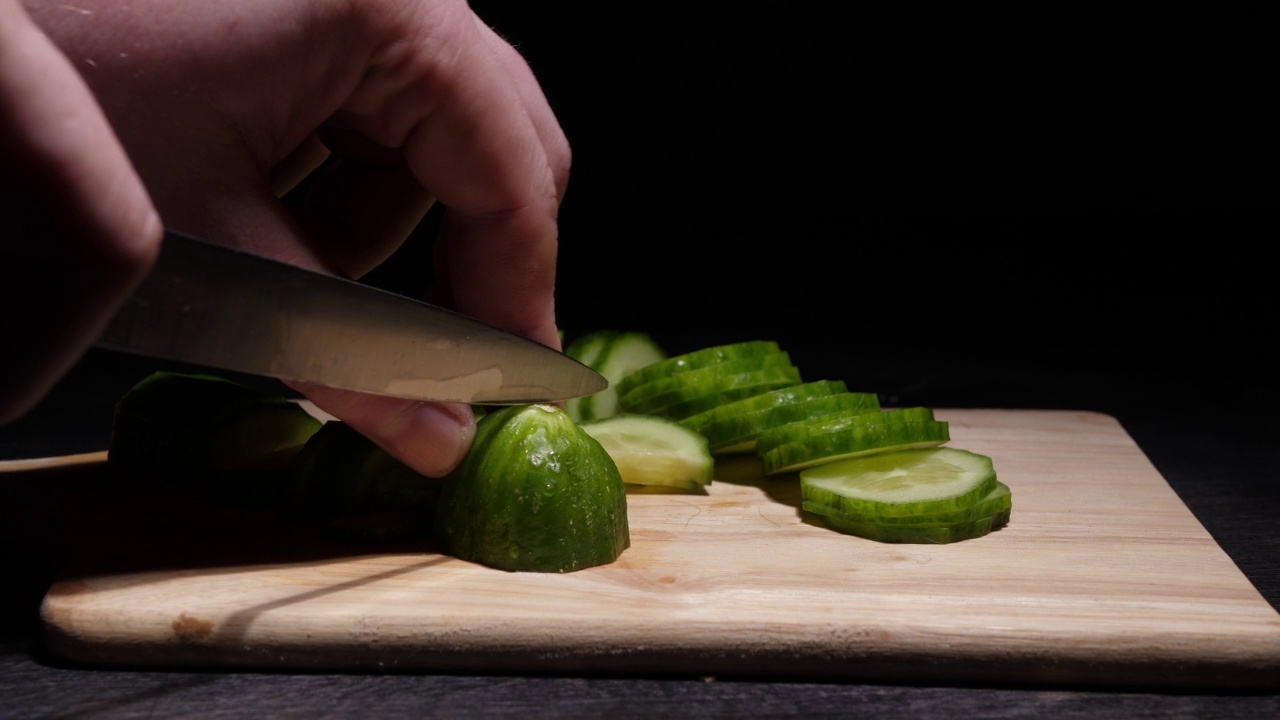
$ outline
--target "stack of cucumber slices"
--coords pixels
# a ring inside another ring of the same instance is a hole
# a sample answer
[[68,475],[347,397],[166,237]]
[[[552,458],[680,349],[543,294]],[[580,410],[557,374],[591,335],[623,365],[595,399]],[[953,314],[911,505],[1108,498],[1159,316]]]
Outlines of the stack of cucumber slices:
[[[775,341],[756,340],[713,346],[669,357],[647,334],[606,331],[585,335],[570,346],[570,354],[606,375],[610,382],[609,400],[597,405],[588,397],[583,404],[596,410],[590,418],[578,419],[584,430],[598,438],[615,459],[626,484],[700,490],[712,482],[715,456],[755,453],[766,477],[799,476],[804,509],[838,532],[894,543],[947,543],[979,537],[1008,523],[1012,492],[997,480],[991,457],[945,446],[950,440],[949,423],[937,419],[929,407],[882,408],[875,393],[850,391],[843,380],[805,380],[787,352]],[[595,362],[612,356],[630,358],[625,372]]]

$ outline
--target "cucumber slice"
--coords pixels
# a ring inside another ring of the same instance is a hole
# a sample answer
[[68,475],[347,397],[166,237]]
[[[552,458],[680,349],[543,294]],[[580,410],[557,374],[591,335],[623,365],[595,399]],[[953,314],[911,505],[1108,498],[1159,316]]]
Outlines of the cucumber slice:
[[849,428],[870,425],[880,425],[904,422],[919,422],[936,420],[932,409],[927,407],[913,407],[887,410],[874,410],[855,408],[847,412],[833,413],[799,420],[772,428],[759,436],[757,448],[758,453],[765,453],[781,445],[812,437],[838,432]]
[[795,471],[848,458],[891,451],[934,447],[949,441],[949,426],[946,421],[908,422],[855,426],[786,443],[759,454],[764,474],[773,475]]
[[1011,492],[1008,486],[997,480],[991,491],[983,498],[964,508],[928,514],[899,516],[889,515],[844,513],[830,506],[814,500],[804,500],[802,504],[803,509],[818,515],[831,516],[847,523],[860,524],[879,524],[926,526],[953,525],[958,523],[996,515],[1011,510],[1012,504]]
[[329,421],[316,432],[297,457],[290,497],[285,509],[290,516],[319,522],[327,533],[346,539],[381,541],[428,537],[442,481],[416,473],[366,437],[341,421]]
[[602,330],[588,334],[577,340],[566,349],[565,353],[600,373],[610,382],[606,389],[586,397],[567,400],[564,406],[566,411],[575,422],[581,423],[611,417],[619,412],[617,384],[624,377],[635,371],[666,358],[666,352],[646,333]]
[[278,507],[290,483],[290,471],[297,456],[323,424],[294,402],[263,402],[242,407],[228,413],[198,438],[192,438],[186,472],[194,477],[211,500],[227,505],[246,507]]
[[851,521],[838,516],[822,516],[823,522],[829,527],[839,532],[885,543],[914,544],[948,544],[982,537],[1008,524],[1011,513],[1008,509],[998,513],[976,519],[941,525],[923,526],[888,524],[870,524]]
[[883,517],[923,516],[953,512],[967,508],[985,499],[998,485],[992,458],[956,448],[929,448],[886,452],[824,464],[800,471],[802,501],[830,509],[835,515]]
[[626,490],[618,468],[604,447],[570,418],[564,410],[550,404],[513,405],[492,411],[479,421],[472,447],[458,467],[445,478],[437,503],[433,536],[442,549],[456,557],[506,571],[567,572],[612,562],[630,545]]
[[647,406],[649,414],[659,414],[678,420],[718,407],[724,404],[801,383],[802,379],[798,369],[793,366],[737,374],[724,377],[701,388],[691,387],[682,392],[672,393]]
[[[792,394],[795,389],[805,387],[811,383],[774,391],[719,407],[695,417],[713,418],[701,422],[702,432],[707,438],[713,454],[756,452],[760,435],[777,427],[829,414],[862,412],[873,413],[880,409],[876,394],[842,392],[825,396],[805,397],[801,394]],[[744,407],[761,398],[773,399],[778,397],[791,398],[791,402],[779,403],[749,412],[733,413],[734,408]],[[689,417],[684,423],[694,419]]]
[[722,387],[727,377],[778,369],[794,368],[788,353],[778,352],[759,359],[728,361],[662,378],[638,386],[618,398],[622,406],[638,412],[648,412],[648,408],[659,408],[676,401],[706,394],[708,388]]
[[631,485],[662,486],[686,489],[698,489],[713,482],[714,462],[705,437],[673,420],[651,415],[619,414],[606,419],[582,424],[582,429],[599,441],[613,459],[625,483]]
[[701,433],[706,428],[731,418],[769,409],[778,406],[791,404],[809,399],[847,393],[847,386],[843,380],[820,380],[795,385],[722,405],[705,412],[686,418],[680,422]]
[[782,352],[777,342],[758,340],[714,346],[667,358],[633,372],[622,378],[618,385],[618,389],[620,396],[641,385],[663,377],[694,370],[727,361],[760,359],[767,355]]

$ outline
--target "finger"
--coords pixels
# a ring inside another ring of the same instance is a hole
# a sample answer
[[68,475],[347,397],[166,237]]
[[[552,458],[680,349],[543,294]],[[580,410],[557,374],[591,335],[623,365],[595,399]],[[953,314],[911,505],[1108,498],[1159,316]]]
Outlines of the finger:
[[417,402],[363,394],[306,383],[289,383],[293,387],[302,392],[322,410],[338,417],[414,470],[429,477],[442,477],[459,464],[475,436],[475,418],[470,406],[463,404]]
[[448,209],[438,242],[448,246],[443,255],[455,309],[557,347],[559,342],[554,322],[554,291],[559,197],[556,180],[544,143],[506,67],[492,50],[483,24],[469,12],[464,18],[452,13],[417,36],[384,49],[383,56],[376,56],[365,86],[355,93],[345,115],[349,125],[385,145],[403,147],[410,168],[423,185]]
[[505,68],[529,115],[531,121],[541,141],[554,177],[558,200],[563,201],[569,178],[571,163],[571,154],[569,142],[553,112],[545,95],[530,66],[521,54],[492,28],[481,22],[481,29],[492,51]]
[[323,164],[330,154],[329,148],[313,133],[306,138],[301,144],[270,169],[270,180],[274,194],[279,197],[283,197]]
[[116,309],[154,261],[161,240],[162,224],[141,182],[93,96],[73,67],[31,20],[19,2],[0,0],[0,211],[9,226],[0,237],[0,266],[11,270],[0,285],[0,305],[13,310],[0,315],[0,334],[7,348],[0,358],[0,425],[21,416],[39,401],[100,333]]
[[295,216],[307,232],[307,242],[347,277],[360,278],[384,262],[399,249],[429,211],[435,200],[404,166],[372,164],[339,157],[321,170],[301,200],[294,206]]

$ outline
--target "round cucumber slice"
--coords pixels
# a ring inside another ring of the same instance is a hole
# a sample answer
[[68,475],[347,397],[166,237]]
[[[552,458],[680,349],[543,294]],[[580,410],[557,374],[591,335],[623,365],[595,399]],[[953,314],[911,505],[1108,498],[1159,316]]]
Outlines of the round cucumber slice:
[[600,373],[610,382],[606,389],[589,396],[567,400],[564,406],[566,411],[575,422],[582,423],[609,417],[619,412],[617,384],[622,378],[635,371],[666,358],[665,352],[647,333],[601,330],[589,334],[575,341],[564,352]]
[[860,523],[837,516],[822,516],[823,522],[829,527],[839,532],[885,543],[912,544],[948,544],[982,537],[1005,526],[1010,519],[1010,511],[1006,510],[989,516],[949,524],[926,526]]
[[630,545],[626,491],[619,470],[605,448],[558,407],[546,404],[508,406],[491,412],[477,422],[477,432],[471,449],[457,468],[445,478],[437,504],[433,536],[444,551],[462,559],[507,571],[568,572],[614,561]]
[[900,422],[885,424],[855,426],[786,443],[759,454],[764,474],[773,475],[800,470],[848,458],[891,451],[935,447],[950,440],[948,422],[936,421]]
[[902,516],[920,516],[953,512],[967,508],[985,499],[996,487],[997,479],[992,459],[988,456],[953,448],[928,448],[885,452],[823,464],[800,471],[802,500],[831,510],[831,514],[863,517]]
[[787,394],[798,385],[715,408],[703,416],[721,415],[716,419],[702,423],[702,432],[708,439],[709,445],[714,455],[757,451],[759,437],[774,428],[830,414],[863,412],[872,414],[880,409],[876,394],[843,392],[830,395],[795,399],[791,402],[772,405],[759,410],[734,414],[728,411],[760,398]]
[[853,427],[909,422],[931,421],[935,419],[932,409],[927,407],[916,407],[885,410],[860,408],[856,407],[847,411],[826,414],[778,425],[761,434],[757,448],[759,453],[765,453],[781,445],[807,438],[841,431]]
[[722,362],[730,361],[759,359],[770,354],[781,352],[780,346],[774,341],[755,340],[714,346],[671,357],[644,367],[625,376],[618,384],[619,395],[623,395],[638,386],[663,377],[694,370]]
[[655,380],[636,387],[618,398],[623,407],[633,408],[660,407],[671,402],[669,398],[683,399],[704,394],[709,387],[719,387],[724,379],[731,376],[777,369],[794,368],[788,353],[778,352],[759,359],[728,361]]
[[804,500],[802,506],[804,510],[820,515],[837,517],[841,521],[854,524],[881,524],[925,526],[953,525],[958,523],[996,515],[1011,510],[1012,504],[1011,492],[1008,486],[997,480],[993,488],[986,496],[967,507],[928,514],[899,516],[889,515],[847,513],[841,512],[837,509],[813,500]]
[[702,487],[713,482],[714,461],[705,437],[673,420],[651,415],[620,414],[601,420],[582,424],[583,430],[599,441],[615,462],[624,482],[629,485],[663,486],[685,489]]

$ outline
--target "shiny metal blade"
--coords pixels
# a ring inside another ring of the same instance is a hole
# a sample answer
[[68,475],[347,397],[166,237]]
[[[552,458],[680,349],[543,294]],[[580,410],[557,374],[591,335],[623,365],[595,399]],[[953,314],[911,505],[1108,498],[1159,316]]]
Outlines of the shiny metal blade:
[[574,359],[534,341],[452,311],[360,284],[174,233],[167,233],[157,265],[119,312],[97,344],[101,347],[235,371],[410,399],[483,404],[510,404],[562,400],[594,394],[608,385],[604,377]]

